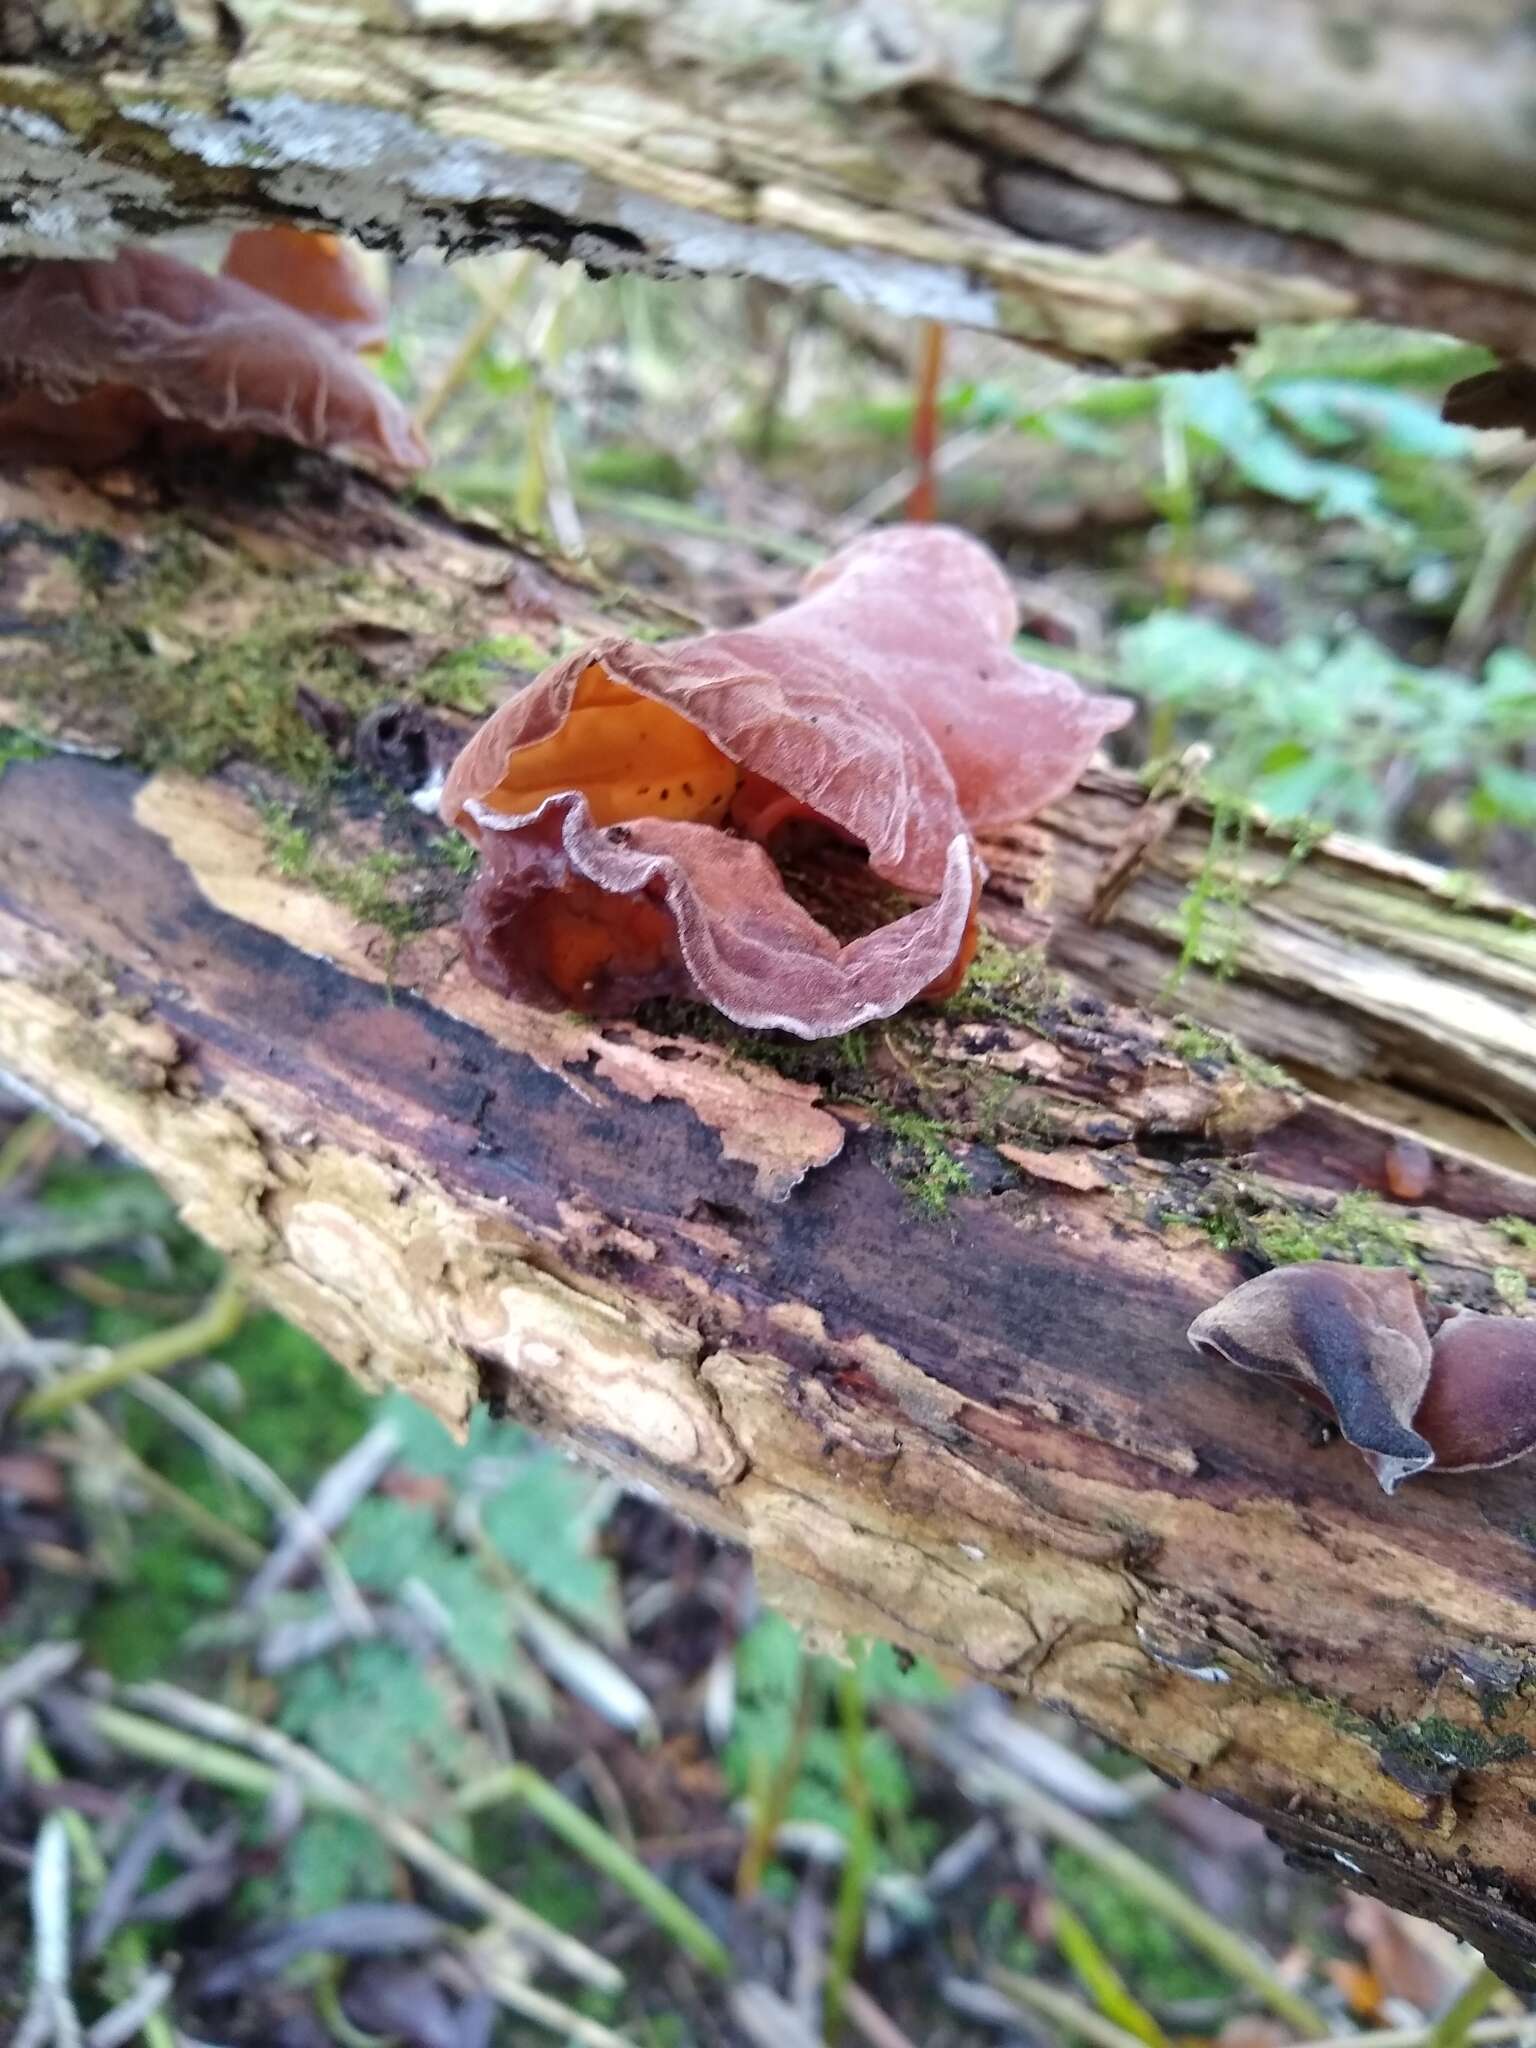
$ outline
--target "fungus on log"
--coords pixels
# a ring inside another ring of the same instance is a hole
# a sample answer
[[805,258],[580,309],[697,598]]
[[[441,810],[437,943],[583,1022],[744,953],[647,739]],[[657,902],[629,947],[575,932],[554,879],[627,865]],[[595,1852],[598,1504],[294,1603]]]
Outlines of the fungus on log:
[[[769,1597],[828,1626],[882,1634],[1086,1720],[1167,1772],[1239,1804],[1340,1875],[1465,1932],[1509,1971],[1536,1978],[1536,1711],[1530,1462],[1465,1477],[1428,1470],[1387,1498],[1348,1442],[1320,1440],[1290,1389],[1197,1356],[1185,1331],[1237,1284],[1286,1259],[1413,1266],[1451,1362],[1504,1414],[1502,1367],[1454,1309],[1488,1315],[1500,1345],[1530,1323],[1492,1316],[1513,1281],[1535,1279],[1536,1177],[1516,1126],[1536,1120],[1536,929],[1519,905],[1343,840],[1298,850],[1260,822],[1230,862],[1246,907],[1226,980],[1188,979],[1178,1025],[1133,1004],[1168,974],[1170,913],[1209,858],[1210,816],[1192,799],[1156,821],[1133,781],[1095,770],[1032,821],[983,834],[985,956],[958,998],[810,1047],[662,1002],[634,1020],[587,1020],[499,998],[467,972],[457,934],[464,884],[436,826],[377,785],[415,787],[459,747],[463,725],[398,693],[439,654],[514,631],[543,643],[676,624],[308,454],[251,503],[202,468],[161,470],[158,493],[124,501],[52,471],[10,477],[0,547],[13,630],[0,645],[0,712],[77,748],[10,764],[0,778],[0,1067],[145,1162],[200,1230],[368,1383],[402,1385],[456,1423],[487,1398],[754,1549]],[[384,846],[399,893],[389,929],[359,921],[348,877]],[[802,885],[856,906],[869,870],[833,845],[798,862]],[[1409,1134],[1431,1155],[1425,1195],[1381,1194],[1386,1152]],[[1206,1027],[1225,1018],[1315,1086],[1302,1087]],[[275,864],[274,805],[308,852]],[[214,659],[244,680],[239,700],[209,685]]]
[[244,446],[266,438],[339,453],[398,480],[425,466],[426,449],[398,400],[356,359],[330,309],[319,315],[229,275],[213,276],[162,251],[130,246],[110,261],[39,261],[0,276],[0,450],[7,457],[63,460],[80,469],[119,461],[153,439],[176,446]]
[[[1024,821],[1071,788],[1102,737],[1132,715],[1130,700],[1087,695],[1070,676],[1017,658],[1018,606],[1002,568],[979,542],[949,527],[897,526],[864,536],[813,572],[799,601],[751,626],[655,645],[609,638],[574,652],[506,702],[469,741],[449,772],[440,811],[479,845],[482,866],[465,911],[468,956],[483,980],[505,992],[591,1011],[623,1011],[657,994],[698,995],[737,1022],[817,1038],[844,1034],[919,999],[955,995],[973,956],[981,878],[972,831]],[[874,876],[931,900],[842,944],[789,894],[765,848],[791,824],[810,825],[866,852]]]

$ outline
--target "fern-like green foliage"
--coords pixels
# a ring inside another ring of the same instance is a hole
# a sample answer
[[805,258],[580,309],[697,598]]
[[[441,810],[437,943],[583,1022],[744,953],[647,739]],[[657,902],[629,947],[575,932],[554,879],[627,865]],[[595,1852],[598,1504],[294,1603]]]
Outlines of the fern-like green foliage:
[[1214,751],[1209,780],[1215,792],[1255,803],[1284,819],[1314,816],[1389,840],[1407,795],[1427,778],[1453,775],[1471,780],[1470,809],[1476,824],[1536,821],[1536,776],[1514,765],[1511,756],[1536,728],[1536,663],[1515,648],[1499,649],[1478,678],[1404,662],[1366,632],[1353,632],[1333,644],[1310,634],[1271,647],[1206,617],[1168,609],[1156,612],[1120,635],[1119,686],[1172,713],[1180,729],[1203,737]]
[[[798,1628],[779,1614],[765,1613],[736,1646],[736,1713],[723,1760],[728,1782],[736,1796],[756,1795],[787,1771],[795,1773],[782,1808],[785,1819],[818,1822],[849,1838],[854,1830],[857,1801],[847,1779],[847,1750],[836,1712],[837,1686],[847,1667],[806,1651]],[[867,1729],[860,1745],[861,1792],[880,1828],[879,1862],[888,1867],[916,1861],[927,1831],[913,1819],[914,1790],[906,1762],[894,1741],[881,1728]],[[885,1643],[852,1642],[847,1654],[867,1710],[887,1701],[934,1703],[946,1696],[948,1685],[926,1660],[908,1658]]]

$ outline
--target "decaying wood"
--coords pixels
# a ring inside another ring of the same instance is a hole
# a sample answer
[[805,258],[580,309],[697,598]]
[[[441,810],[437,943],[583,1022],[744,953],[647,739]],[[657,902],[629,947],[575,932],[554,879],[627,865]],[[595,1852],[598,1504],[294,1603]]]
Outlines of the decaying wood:
[[1366,315],[1460,334],[1513,356],[1536,354],[1530,105],[1536,97],[1536,44],[1528,14],[1499,0],[1358,0],[1028,0],[731,0],[407,0],[298,9],[249,0],[13,0],[0,24],[0,254],[99,253],[120,239],[195,223],[278,217],[333,223],[396,250],[529,244],[602,270],[744,271],[1109,362],[1203,360],[1264,322]]
[[[424,861],[425,928],[391,938],[337,902],[336,867],[277,872],[271,802],[295,791],[268,759],[197,779],[123,757],[175,753],[214,694],[250,721],[250,751],[268,756],[300,683],[333,739],[347,726],[315,665],[335,653],[355,712],[424,687],[436,656],[491,634],[525,636],[530,663],[601,614],[604,597],[484,531],[302,459],[227,504],[197,475],[90,486],[42,471],[5,487],[1,701],[84,750],[13,762],[0,777],[0,1069],[150,1166],[203,1233],[370,1385],[403,1385],[457,1425],[485,1397],[752,1547],[773,1598],[836,1629],[877,1632],[1084,1718],[1170,1774],[1241,1804],[1341,1875],[1461,1929],[1513,1971],[1536,1976],[1536,1466],[1411,1483],[1389,1501],[1348,1446],[1322,1443],[1287,1393],[1198,1359],[1184,1330],[1288,1230],[1342,1231],[1332,1248],[1418,1259],[1437,1302],[1513,1299],[1536,1265],[1503,1218],[1535,1219],[1536,935],[1517,911],[1342,842],[1301,853],[1257,837],[1229,972],[1178,995],[1330,1085],[1312,1094],[1198,1029],[1122,1005],[1172,969],[1177,944],[1165,929],[1208,835],[1195,810],[1150,814],[1128,780],[1097,772],[1056,814],[990,847],[989,925],[1013,949],[1043,937],[1090,978],[1061,982],[1024,955],[997,953],[962,1005],[808,1052],[726,1029],[688,1037],[675,1014],[601,1026],[500,1003],[464,973],[428,822],[355,769],[300,811],[343,870],[383,842]],[[1437,1158],[1423,1206],[1370,1202],[1400,1117],[1426,1132]],[[970,1178],[933,1214],[933,1157]],[[801,880],[851,899],[859,871],[824,867]]]

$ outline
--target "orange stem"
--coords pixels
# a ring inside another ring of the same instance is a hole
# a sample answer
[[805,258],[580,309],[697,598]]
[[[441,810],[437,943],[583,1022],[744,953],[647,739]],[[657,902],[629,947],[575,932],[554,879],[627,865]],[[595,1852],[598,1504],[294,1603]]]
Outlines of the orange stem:
[[937,518],[937,495],[934,460],[939,438],[938,401],[944,350],[945,325],[939,321],[924,321],[918,368],[912,432],[912,446],[917,476],[906,506],[907,519],[929,521]]

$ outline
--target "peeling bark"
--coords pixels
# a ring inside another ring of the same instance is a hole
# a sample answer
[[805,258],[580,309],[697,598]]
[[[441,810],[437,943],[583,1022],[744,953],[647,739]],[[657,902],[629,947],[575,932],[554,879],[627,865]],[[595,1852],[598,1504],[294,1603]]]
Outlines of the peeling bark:
[[1536,28],[1504,1],[1270,0],[853,0],[827,8],[787,0],[407,0],[296,10],[257,0],[18,0],[0,32],[0,254],[101,253],[121,239],[196,223],[280,218],[329,223],[396,250],[526,245],[606,271],[744,271],[794,287],[825,285],[896,312],[996,331],[1073,355],[1114,363],[1206,361],[1261,323],[1364,315],[1457,333],[1509,355],[1536,355],[1530,106],[1536,95]]
[[[272,751],[319,656],[337,649],[359,723],[446,649],[514,630],[545,644],[635,612],[499,539],[300,457],[230,504],[196,471],[89,487],[43,471],[5,486],[0,701],[98,751],[15,762],[0,776],[0,1069],[154,1170],[188,1219],[369,1385],[406,1387],[457,1427],[478,1398],[563,1440],[755,1551],[771,1598],[832,1628],[877,1632],[1086,1720],[1172,1775],[1242,1805],[1341,1876],[1457,1927],[1513,1973],[1536,1981],[1535,1466],[1409,1483],[1389,1501],[1347,1445],[1321,1444],[1286,1391],[1200,1360],[1183,1333],[1284,1231],[1340,1229],[1337,1195],[1383,1184],[1386,1148],[1409,1122],[1434,1154],[1427,1199],[1349,1212],[1378,1257],[1419,1259],[1431,1298],[1490,1308],[1536,1266],[1494,1219],[1536,1217],[1528,1123],[1536,1090],[1536,937],[1519,909],[1490,895],[1449,899],[1431,873],[1341,841],[1299,854],[1256,833],[1229,975],[1181,989],[1177,1001],[1245,1026],[1324,1094],[1124,1000],[1150,994],[1174,963],[1165,925],[1209,838],[1199,810],[1099,773],[1052,815],[990,846],[989,930],[1014,949],[1048,938],[1070,981],[1029,960],[955,1009],[868,1032],[857,1065],[738,1033],[688,1036],[677,1013],[604,1026],[505,1005],[469,979],[457,956],[450,885],[412,934],[392,937],[274,860],[269,803],[296,790]],[[214,651],[241,680],[249,744],[205,778],[133,765],[167,749],[166,725],[206,709],[199,661]],[[329,859],[425,842],[390,793],[352,773],[312,805]],[[901,1118],[916,1113],[970,1181],[936,1217],[902,1184]],[[848,900],[859,873],[831,856],[800,880]]]

